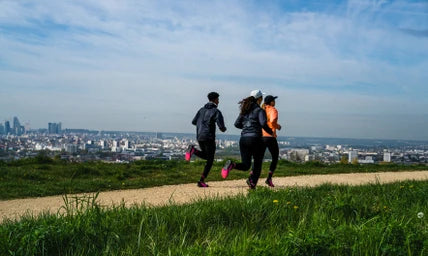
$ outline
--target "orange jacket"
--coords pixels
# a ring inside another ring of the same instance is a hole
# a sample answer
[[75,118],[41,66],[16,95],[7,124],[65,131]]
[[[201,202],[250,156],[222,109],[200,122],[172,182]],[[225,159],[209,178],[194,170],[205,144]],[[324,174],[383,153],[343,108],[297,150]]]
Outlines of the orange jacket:
[[273,133],[273,136],[262,130],[263,134],[263,137],[277,137],[276,130],[278,127],[278,122],[277,124],[278,116],[278,112],[275,107],[268,105],[266,105],[265,108],[267,118],[267,122],[268,126],[272,129]]

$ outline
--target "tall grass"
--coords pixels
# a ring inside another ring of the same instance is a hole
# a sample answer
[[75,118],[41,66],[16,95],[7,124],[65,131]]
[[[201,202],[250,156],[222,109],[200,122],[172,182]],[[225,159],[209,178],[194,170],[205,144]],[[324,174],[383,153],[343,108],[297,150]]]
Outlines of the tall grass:
[[417,212],[428,213],[428,181],[415,181],[383,185],[377,184],[354,187],[331,185],[325,185],[315,188],[291,188],[284,190],[272,190],[260,188],[248,194],[226,199],[208,199],[181,206],[176,205],[154,208],[135,206],[129,209],[122,205],[105,209],[96,204],[96,194],[81,200],[77,198],[65,198],[65,213],[54,215],[46,215],[36,218],[29,216],[22,218],[19,222],[7,221],[0,226],[0,250],[5,255],[428,255],[428,223],[426,218],[417,218]]
[[[133,188],[143,188],[157,186],[197,182],[203,170],[205,161],[198,161],[190,163],[183,161],[139,161],[127,164],[112,164],[100,162],[76,163],[69,163],[48,158],[39,157],[34,159],[25,159],[8,163],[0,161],[0,200],[28,197],[37,197],[70,193],[92,192]],[[280,161],[275,176],[284,176],[314,174],[363,172],[396,171],[403,170],[427,170],[427,165],[417,165],[409,166],[392,164],[384,165],[350,165],[336,164],[328,165],[317,162],[310,162],[302,164]],[[225,162],[216,162],[206,181],[221,180],[220,171]],[[248,172],[232,171],[228,179],[247,178]],[[262,176],[266,175],[270,164],[265,162]]]

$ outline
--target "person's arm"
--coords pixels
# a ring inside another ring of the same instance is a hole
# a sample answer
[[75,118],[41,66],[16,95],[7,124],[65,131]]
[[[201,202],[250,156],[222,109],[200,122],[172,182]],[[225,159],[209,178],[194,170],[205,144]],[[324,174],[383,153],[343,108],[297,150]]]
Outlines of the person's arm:
[[266,112],[264,110],[260,109],[258,116],[259,122],[262,127],[268,134],[273,135],[273,132],[271,128],[267,125],[267,121]]
[[239,129],[242,129],[243,127],[243,116],[241,115],[239,115],[234,124],[235,127]]
[[278,112],[277,110],[273,108],[269,113],[269,120],[271,120],[271,124],[273,128],[281,130],[281,126],[277,123],[278,119]]
[[218,109],[217,114],[216,122],[220,130],[220,131],[224,132],[228,129],[225,126],[224,121],[223,114],[222,116],[221,110],[220,112]]
[[200,112],[199,110],[193,119],[192,122],[193,125],[196,125],[197,123],[198,117],[199,119]]

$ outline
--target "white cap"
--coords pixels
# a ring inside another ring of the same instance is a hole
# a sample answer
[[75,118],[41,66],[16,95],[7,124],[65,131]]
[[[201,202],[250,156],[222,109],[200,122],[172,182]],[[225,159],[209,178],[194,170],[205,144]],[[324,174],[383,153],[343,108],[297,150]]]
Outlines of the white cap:
[[259,90],[253,90],[252,92],[251,90],[250,96],[252,96],[257,99],[263,96],[265,93],[263,93]]

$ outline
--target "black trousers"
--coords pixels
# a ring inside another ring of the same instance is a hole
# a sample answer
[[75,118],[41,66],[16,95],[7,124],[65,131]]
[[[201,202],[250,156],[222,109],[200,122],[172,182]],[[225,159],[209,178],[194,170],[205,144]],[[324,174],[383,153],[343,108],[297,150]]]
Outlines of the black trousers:
[[261,137],[243,137],[241,136],[239,144],[240,146],[241,159],[242,163],[236,163],[234,169],[245,171],[249,170],[251,167],[252,158],[254,161],[253,168],[250,177],[253,183],[256,184],[260,176],[261,171],[264,152],[264,145]]
[[216,147],[215,140],[209,140],[205,141],[198,141],[201,150],[195,150],[195,155],[201,158],[206,160],[206,164],[204,168],[204,170],[202,174],[202,178],[206,178],[208,175],[211,169],[213,164]]
[[279,155],[279,145],[278,147],[277,139],[274,137],[263,137],[262,139],[264,143],[263,155],[265,152],[267,147],[272,157],[272,161],[270,165],[270,169],[268,170],[273,173],[276,169],[278,161]]

